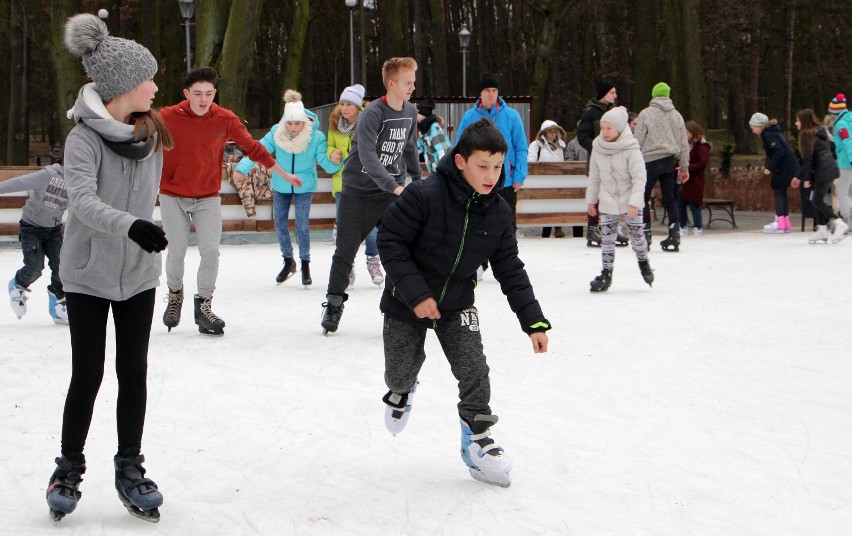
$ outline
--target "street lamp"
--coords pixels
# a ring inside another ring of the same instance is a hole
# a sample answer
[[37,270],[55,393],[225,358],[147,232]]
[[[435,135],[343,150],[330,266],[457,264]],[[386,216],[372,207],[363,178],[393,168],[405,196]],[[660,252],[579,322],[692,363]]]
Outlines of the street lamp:
[[464,24],[458,35],[459,41],[463,57],[463,97],[467,97],[467,56],[471,37],[471,33]]
[[350,26],[349,30],[350,36],[350,85],[355,85],[355,69],[354,46],[354,26],[353,19],[354,9],[358,2],[357,0],[345,0],[345,4],[349,9],[349,18]]
[[194,0],[178,0],[178,1],[182,16],[185,22],[186,50],[186,54],[187,72],[191,71],[190,31],[189,20],[193,18],[194,12]]

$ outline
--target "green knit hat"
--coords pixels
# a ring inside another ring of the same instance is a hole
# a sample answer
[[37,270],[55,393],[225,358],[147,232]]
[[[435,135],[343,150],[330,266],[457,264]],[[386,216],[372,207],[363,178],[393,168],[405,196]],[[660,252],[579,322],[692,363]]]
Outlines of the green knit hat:
[[669,85],[664,82],[660,82],[653,87],[652,92],[652,97],[656,98],[657,97],[670,97],[670,93],[671,89]]

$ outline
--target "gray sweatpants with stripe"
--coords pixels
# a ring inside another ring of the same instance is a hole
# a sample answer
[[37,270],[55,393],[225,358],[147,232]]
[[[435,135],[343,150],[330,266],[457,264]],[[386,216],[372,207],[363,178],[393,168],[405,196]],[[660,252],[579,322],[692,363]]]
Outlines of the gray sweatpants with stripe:
[[[458,409],[460,417],[471,424],[477,414],[491,415],[489,370],[483,348],[478,319],[478,311],[474,306],[442,319],[434,330],[450,365],[452,373],[458,382],[459,398]],[[428,327],[421,325],[411,325],[385,316],[383,336],[385,355],[385,381],[390,390],[401,394],[408,393],[413,388],[425,359],[424,345]]]

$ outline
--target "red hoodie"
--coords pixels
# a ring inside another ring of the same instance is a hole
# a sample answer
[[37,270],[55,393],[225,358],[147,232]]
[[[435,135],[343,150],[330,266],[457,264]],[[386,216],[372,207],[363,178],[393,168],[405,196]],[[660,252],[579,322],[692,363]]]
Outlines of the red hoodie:
[[253,139],[246,128],[234,113],[213,103],[206,115],[200,116],[191,111],[189,101],[185,100],[178,104],[163,108],[160,112],[174,140],[174,148],[164,152],[160,193],[177,197],[192,198],[201,198],[218,196],[221,187],[223,155],[226,141],[233,140],[242,148],[245,155],[268,168],[274,167],[276,161],[258,141]]

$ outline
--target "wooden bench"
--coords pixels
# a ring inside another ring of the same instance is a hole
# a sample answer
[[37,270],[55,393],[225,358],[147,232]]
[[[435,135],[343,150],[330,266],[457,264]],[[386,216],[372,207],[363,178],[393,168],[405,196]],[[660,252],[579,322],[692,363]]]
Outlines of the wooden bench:
[[[703,200],[703,205],[708,211],[708,217],[705,226],[708,230],[713,221],[723,221],[731,224],[733,229],[738,228],[735,221],[735,201],[723,199],[708,199]],[[656,207],[659,202],[657,196],[652,196],[649,205],[656,222]],[[660,223],[662,225],[667,225],[668,215],[667,210],[665,206],[660,205],[662,209]],[[727,218],[723,216],[713,216],[713,209],[722,210],[727,216]]]
[[[585,174],[585,162],[530,163],[525,186],[518,194],[517,221],[518,227],[564,226],[586,226],[585,190],[588,180]],[[235,188],[228,182],[227,169],[223,166],[222,183],[220,194],[222,202],[222,232],[274,232],[271,201],[256,201],[256,216],[247,216]],[[334,199],[331,194],[331,176],[319,168],[318,190],[313,193],[312,200],[310,228],[316,230],[329,230],[334,226],[335,208]],[[28,198],[25,192],[0,195],[0,236],[17,236],[21,209]],[[36,171],[39,167],[10,167],[0,167],[0,181]],[[294,229],[294,209],[291,207],[290,227]],[[159,208],[155,208],[154,220],[159,221]]]

